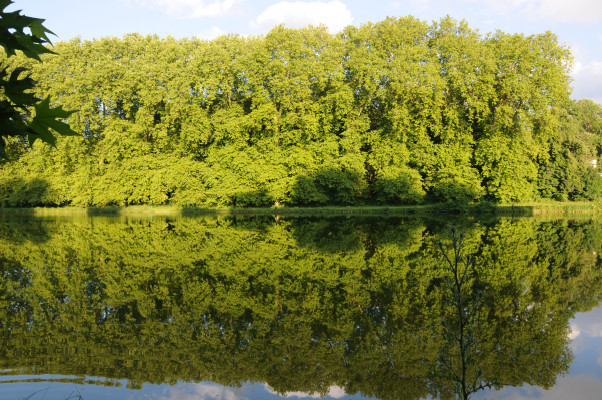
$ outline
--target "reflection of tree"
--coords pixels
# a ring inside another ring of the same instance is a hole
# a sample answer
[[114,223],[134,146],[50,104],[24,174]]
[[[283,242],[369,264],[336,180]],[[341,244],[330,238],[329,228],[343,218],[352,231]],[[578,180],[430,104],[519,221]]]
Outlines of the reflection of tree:
[[[460,261],[455,275],[451,264],[441,269],[441,248],[432,245],[442,237],[435,222],[426,227],[417,220],[354,224],[351,218],[338,228],[320,221],[289,219],[245,222],[242,218],[151,219],[95,217],[60,224],[50,219],[39,225],[46,241],[41,245],[20,232],[16,223],[0,241],[0,370],[93,376],[128,380],[129,387],[139,387],[144,383],[209,380],[228,385],[249,381],[266,382],[279,393],[294,391],[325,393],[331,385],[380,399],[420,399],[428,396],[449,397],[453,391],[443,377],[453,372],[467,381],[465,392],[488,383],[551,385],[568,364],[566,329],[571,313],[589,308],[602,293],[602,275],[586,239],[601,228],[589,222],[572,225],[504,220],[466,225],[460,248],[467,254],[479,254],[479,263]],[[458,325],[451,322],[460,310],[464,315],[464,341],[457,342]],[[325,239],[337,235],[351,238],[348,248],[337,248]],[[450,292],[441,282],[457,288],[456,279],[460,285],[459,300],[446,301]],[[555,248],[547,248],[543,233],[555,231]],[[311,243],[312,232],[323,237],[319,247]],[[574,252],[569,262],[553,250]],[[450,261],[454,259],[453,247],[445,247]],[[470,357],[461,358],[458,343]],[[464,311],[469,304],[476,304],[472,313]],[[443,314],[447,324],[436,324]]]
[[475,269],[476,258],[474,254],[467,255],[463,253],[463,245],[464,235],[452,227],[450,234],[451,244],[438,243],[443,259],[442,267],[444,271],[443,281],[447,290],[444,300],[451,309],[444,308],[444,312],[451,311],[445,314],[442,320],[444,341],[441,347],[435,377],[443,380],[443,387],[447,381],[451,384],[452,390],[456,397],[463,400],[469,399],[470,395],[483,389],[503,386],[495,379],[484,377],[480,362],[479,354],[482,350],[480,346],[479,331],[479,308],[483,296],[482,289],[478,282],[478,275]]

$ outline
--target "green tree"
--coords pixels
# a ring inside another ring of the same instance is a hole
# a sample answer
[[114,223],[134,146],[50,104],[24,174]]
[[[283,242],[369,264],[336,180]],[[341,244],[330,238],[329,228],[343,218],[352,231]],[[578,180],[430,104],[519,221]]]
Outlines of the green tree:
[[424,202],[528,201],[540,197],[576,199],[597,197],[599,182],[593,169],[587,167],[587,157],[595,158],[600,150],[600,110],[594,102],[571,103],[568,99],[570,55],[551,33],[527,36],[497,33],[486,35],[448,17],[431,24],[407,16],[353,27],[333,36],[323,26],[292,29],[279,26],[264,36],[245,38],[230,34],[209,41],[129,34],[121,38],[106,38],[90,41],[75,40],[55,44],[58,55],[44,55],[42,64],[18,53],[10,62],[30,67],[38,97],[51,98],[66,109],[80,109],[68,117],[69,124],[85,138],[56,137],[55,149],[41,143],[22,153],[18,161],[0,166],[0,205],[77,205],[168,204],[205,207],[224,206],[310,205],[412,204]]
[[570,109],[556,109],[552,111],[558,120],[556,129],[559,133],[550,139],[546,162],[540,164],[538,184],[541,197],[559,200],[594,200],[602,194],[602,180],[594,163],[598,159],[601,134],[602,133],[599,114],[601,109],[594,102],[581,100],[573,103]]

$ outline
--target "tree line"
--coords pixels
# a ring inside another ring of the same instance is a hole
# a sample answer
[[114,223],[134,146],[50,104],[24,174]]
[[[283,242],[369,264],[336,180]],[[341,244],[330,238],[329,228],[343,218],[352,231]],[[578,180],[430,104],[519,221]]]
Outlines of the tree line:
[[485,35],[448,17],[429,24],[411,17],[400,17],[348,28],[333,36],[323,27],[288,29],[280,25],[264,36],[250,37],[228,35],[209,41],[132,35],[89,41],[77,39],[55,45],[56,55],[42,56],[42,64],[17,56],[6,60],[7,65],[29,65],[41,98],[49,97],[66,110],[79,110],[68,117],[69,125],[83,137],[59,137],[54,148],[41,142],[29,148],[27,138],[8,138],[6,149],[12,161],[0,165],[0,204],[4,206],[170,204],[186,206],[267,206],[276,203],[299,206],[382,204],[412,204],[447,201],[472,202],[484,200],[503,203],[546,198],[567,200],[596,199],[602,191],[600,176],[590,165],[601,150],[602,108],[590,100],[573,101],[569,99],[571,52],[550,32],[529,36],[496,32]]

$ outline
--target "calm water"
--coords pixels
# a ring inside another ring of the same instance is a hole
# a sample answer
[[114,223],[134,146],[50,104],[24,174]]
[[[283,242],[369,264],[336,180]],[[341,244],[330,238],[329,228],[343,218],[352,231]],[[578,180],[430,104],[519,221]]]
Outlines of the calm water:
[[345,217],[319,218],[272,217],[155,217],[140,216],[36,218],[0,215],[0,399],[244,399],[326,397],[334,398],[423,399],[483,398],[492,399],[593,399],[602,392],[602,308],[598,308],[602,291],[602,220],[486,219],[421,219]]

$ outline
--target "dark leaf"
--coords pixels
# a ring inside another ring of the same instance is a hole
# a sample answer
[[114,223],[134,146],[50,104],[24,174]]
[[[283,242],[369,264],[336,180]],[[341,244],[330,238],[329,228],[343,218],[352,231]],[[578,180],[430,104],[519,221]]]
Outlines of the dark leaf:
[[[26,93],[25,91],[35,89],[35,81],[28,74],[24,79],[19,79],[19,75],[28,69],[21,67],[14,69],[7,82],[0,81],[0,85],[4,87],[5,95],[16,105],[21,108],[25,109],[26,107],[34,105],[37,101],[37,99],[33,93]],[[0,79],[3,79],[6,74],[4,69],[0,75]]]
[[61,119],[66,118],[74,112],[72,112],[63,110],[61,106],[54,108],[50,108],[50,99],[48,97],[35,105],[36,114],[32,121],[29,123],[29,127],[32,131],[28,136],[31,144],[37,139],[40,139],[44,142],[54,145],[56,140],[51,131],[51,129],[61,135],[66,136],[79,136],[79,134],[71,129],[68,124],[60,120]]
[[54,33],[43,26],[43,22],[46,20],[40,19],[36,19],[29,27],[33,36],[34,36],[41,39],[46,43],[52,44],[51,43],[51,42],[47,35],[47,33],[51,34],[55,36],[56,36]]

